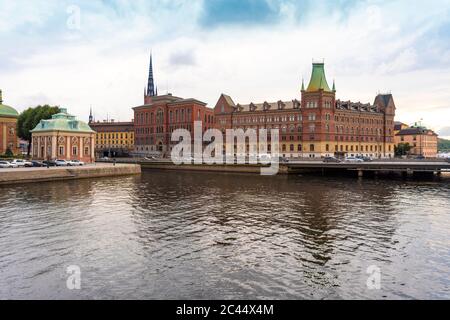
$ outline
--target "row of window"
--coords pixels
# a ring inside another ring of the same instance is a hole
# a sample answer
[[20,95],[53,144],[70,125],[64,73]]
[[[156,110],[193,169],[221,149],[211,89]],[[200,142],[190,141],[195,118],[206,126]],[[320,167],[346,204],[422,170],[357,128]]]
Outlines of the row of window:
[[[260,123],[283,122],[288,122],[303,121],[303,117],[301,113],[296,115],[292,114],[291,115],[275,116],[265,116],[243,117],[238,117],[232,120],[234,125],[240,124],[251,123]],[[382,125],[384,120],[369,118],[352,118],[341,116],[335,115],[333,119],[337,122],[343,122],[359,124],[376,125]],[[315,113],[309,113],[306,118],[310,121],[315,121],[321,118]],[[326,121],[331,121],[332,115],[328,113],[322,118]],[[222,125],[227,125],[227,119],[218,119],[218,123]],[[388,125],[392,124],[392,121],[387,121]]]
[[[47,147],[47,152],[45,155],[45,147],[41,146],[40,152],[38,155],[38,148],[39,147],[35,146],[34,151],[35,156],[39,157],[50,156],[52,155],[52,147],[50,146]],[[66,152],[65,146],[59,146],[58,149],[58,157],[64,157],[66,156]],[[78,156],[79,154],[79,150],[78,146],[72,146],[71,151],[71,156]],[[90,149],[87,145],[85,148],[84,146],[84,152],[82,156],[89,156],[90,154]]]
[[[138,125],[153,124],[164,124],[164,111],[161,109],[159,109],[155,116],[153,112],[149,113],[148,112],[144,112],[136,114],[136,122]],[[173,110],[169,111],[169,123],[175,123],[192,122],[192,110],[188,108],[189,109],[182,109],[173,111]],[[204,123],[214,123],[214,116],[211,114],[204,114]],[[201,114],[200,110],[197,110],[196,120],[201,121]]]
[[117,144],[124,145],[133,144],[133,142],[132,141],[124,140],[101,140],[97,139],[96,142],[96,144]]
[[133,137],[133,133],[129,132],[131,133],[97,133],[96,137],[102,139],[128,139],[128,138],[132,139]]

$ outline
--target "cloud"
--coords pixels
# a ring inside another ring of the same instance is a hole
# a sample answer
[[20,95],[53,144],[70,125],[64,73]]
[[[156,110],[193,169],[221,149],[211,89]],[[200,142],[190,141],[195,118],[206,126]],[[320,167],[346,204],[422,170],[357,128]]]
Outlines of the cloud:
[[169,61],[170,64],[176,67],[185,66],[195,66],[197,63],[195,54],[194,49],[187,49],[180,51],[176,51],[170,54]]
[[442,128],[438,130],[438,134],[443,137],[450,137],[450,126],[448,126],[443,128]]
[[[422,118],[433,128],[448,127],[450,92],[450,9],[446,0],[432,0],[426,3],[416,2],[414,6],[404,0],[392,1],[370,0],[365,1],[227,0],[135,0],[89,1],[85,0],[35,1],[20,0],[14,1],[0,0],[0,41],[3,45],[0,54],[0,85],[10,104],[21,110],[33,104],[51,103],[66,106],[74,114],[86,118],[91,104],[98,119],[108,116],[125,121],[133,117],[131,108],[142,103],[142,94],[147,78],[149,52],[153,50],[155,75],[160,93],[167,90],[179,96],[194,97],[214,105],[221,92],[230,93],[235,101],[243,103],[298,98],[301,78],[309,79],[312,58],[325,58],[328,80],[336,79],[338,98],[372,102],[377,91],[392,91],[398,108],[397,120],[412,123]],[[81,16],[81,27],[78,31],[67,28],[68,5],[79,5]]]

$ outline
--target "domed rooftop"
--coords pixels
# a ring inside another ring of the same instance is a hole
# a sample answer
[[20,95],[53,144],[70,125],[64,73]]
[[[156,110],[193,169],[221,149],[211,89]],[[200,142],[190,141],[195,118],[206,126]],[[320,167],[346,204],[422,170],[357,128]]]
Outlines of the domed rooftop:
[[2,92],[0,89],[0,117],[18,118],[19,117],[19,113],[13,108],[9,106],[3,104],[2,96]]
[[39,124],[31,131],[32,133],[54,131],[76,132],[81,133],[95,133],[85,122],[77,120],[76,117],[71,115],[67,113],[67,109],[61,107],[60,113],[53,115],[51,119],[45,120],[41,120]]

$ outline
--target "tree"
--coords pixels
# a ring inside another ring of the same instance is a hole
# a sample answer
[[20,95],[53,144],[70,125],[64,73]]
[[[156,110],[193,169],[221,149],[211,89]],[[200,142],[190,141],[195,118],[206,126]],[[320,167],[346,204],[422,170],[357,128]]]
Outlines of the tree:
[[55,106],[44,105],[42,106],[40,105],[34,108],[29,108],[20,114],[17,125],[18,129],[18,136],[22,139],[28,141],[28,146],[27,155],[30,156],[31,146],[31,132],[39,123],[42,120],[50,119],[53,115],[60,112],[59,107]]
[[14,156],[14,155],[11,149],[8,147],[5,152],[5,156],[8,158],[10,158]]
[[413,148],[408,144],[410,143],[401,143],[394,147],[395,151],[395,156],[399,157],[408,155],[410,151]]
[[446,152],[450,151],[450,140],[442,139],[438,139],[438,150],[442,152]]

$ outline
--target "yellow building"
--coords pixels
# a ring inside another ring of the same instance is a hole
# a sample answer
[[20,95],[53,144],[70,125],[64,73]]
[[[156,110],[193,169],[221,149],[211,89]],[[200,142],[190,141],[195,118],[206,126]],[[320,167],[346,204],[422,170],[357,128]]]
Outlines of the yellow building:
[[97,122],[91,122],[90,126],[96,133],[95,153],[97,157],[121,157],[128,156],[134,149],[134,122],[116,122],[112,119],[111,121]]
[[17,111],[13,108],[9,106],[3,104],[2,92],[0,89],[0,154],[4,154],[8,149],[14,154],[18,153],[17,123],[19,115]]

